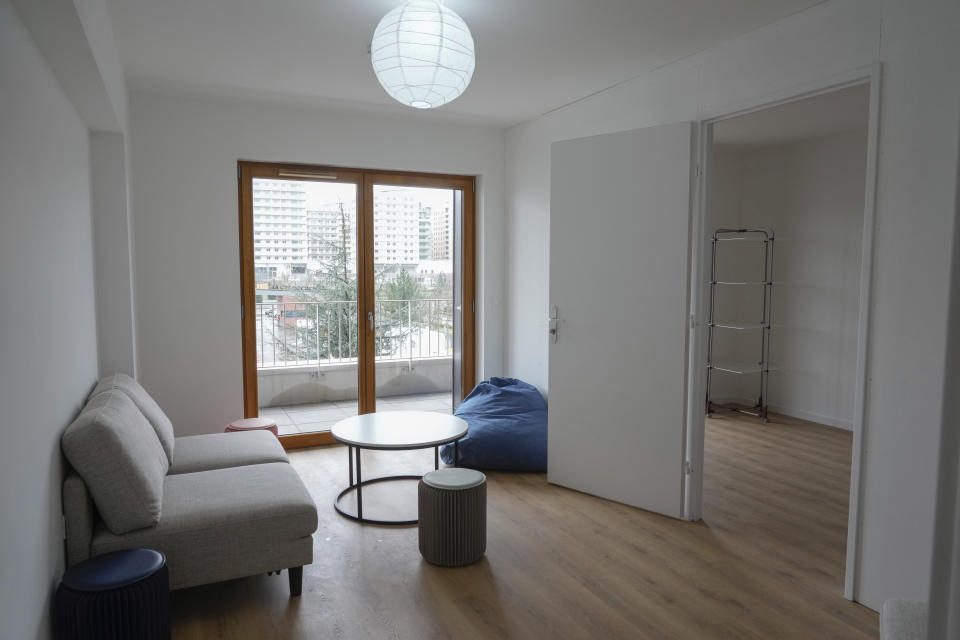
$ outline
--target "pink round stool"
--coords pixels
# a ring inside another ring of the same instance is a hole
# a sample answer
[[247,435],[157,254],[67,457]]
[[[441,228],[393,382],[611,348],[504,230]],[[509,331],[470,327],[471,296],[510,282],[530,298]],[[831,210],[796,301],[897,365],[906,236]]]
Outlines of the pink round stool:
[[256,430],[268,430],[278,437],[278,426],[274,421],[267,418],[258,417],[256,418],[248,418],[236,420],[232,422],[226,427],[225,432],[240,432]]

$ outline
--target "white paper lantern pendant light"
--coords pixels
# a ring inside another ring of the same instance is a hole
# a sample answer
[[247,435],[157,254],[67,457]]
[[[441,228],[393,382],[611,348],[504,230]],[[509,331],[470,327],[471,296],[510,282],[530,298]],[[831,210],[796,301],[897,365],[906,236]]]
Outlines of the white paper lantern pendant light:
[[438,107],[455,99],[465,90],[471,79],[475,65],[473,40],[467,25],[456,13],[434,0],[410,0],[386,14],[376,28],[371,45],[372,65],[379,82],[391,97],[408,106],[423,109]]

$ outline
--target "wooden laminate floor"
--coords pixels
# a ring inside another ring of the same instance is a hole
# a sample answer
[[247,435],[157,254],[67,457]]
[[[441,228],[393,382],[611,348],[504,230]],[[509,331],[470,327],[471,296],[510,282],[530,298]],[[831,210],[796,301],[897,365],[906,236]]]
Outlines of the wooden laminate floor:
[[[348,638],[352,639],[501,638],[878,638],[876,613],[842,598],[851,437],[847,432],[777,416],[767,426],[752,418],[725,416],[707,421],[704,520],[696,524],[670,519],[548,484],[544,474],[488,473],[488,547],[485,559],[469,567],[448,570],[426,564],[418,553],[416,528],[365,527],[336,515],[330,502],[346,481],[347,455],[343,447],[327,447],[291,453],[291,458],[317,502],[320,513],[313,564],[304,570],[303,597],[289,599],[286,576],[260,576],[173,592],[173,638]],[[432,469],[432,452],[365,452],[364,475]],[[380,509],[381,514],[416,511],[412,485],[364,493],[365,510]],[[411,499],[398,498],[406,490]]]

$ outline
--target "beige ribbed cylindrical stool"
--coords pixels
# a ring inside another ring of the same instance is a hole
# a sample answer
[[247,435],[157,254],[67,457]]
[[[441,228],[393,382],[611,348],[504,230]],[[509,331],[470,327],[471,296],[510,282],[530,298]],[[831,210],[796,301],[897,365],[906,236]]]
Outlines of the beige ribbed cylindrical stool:
[[446,468],[425,474],[419,484],[419,548],[423,557],[430,563],[446,567],[463,566],[477,561],[484,555],[486,544],[486,480],[484,474],[478,471],[462,468]]

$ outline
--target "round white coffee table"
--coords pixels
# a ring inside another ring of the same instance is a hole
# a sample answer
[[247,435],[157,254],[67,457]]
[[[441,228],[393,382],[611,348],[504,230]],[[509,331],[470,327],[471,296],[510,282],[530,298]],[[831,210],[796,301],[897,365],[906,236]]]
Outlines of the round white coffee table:
[[[467,434],[468,426],[463,419],[447,414],[422,411],[385,411],[351,417],[340,421],[332,426],[331,433],[334,439],[348,446],[349,474],[349,485],[337,495],[334,504],[336,511],[345,517],[360,522],[372,524],[415,525],[419,520],[384,520],[363,517],[362,489],[370,484],[403,480],[419,480],[422,475],[400,475],[386,476],[365,480],[361,479],[361,450],[409,450],[435,448],[435,469],[439,469],[439,446],[454,442],[454,466],[458,466],[458,441]],[[357,494],[357,514],[351,513],[340,507],[341,499],[355,489]],[[356,482],[354,482],[354,463],[356,467]]]

